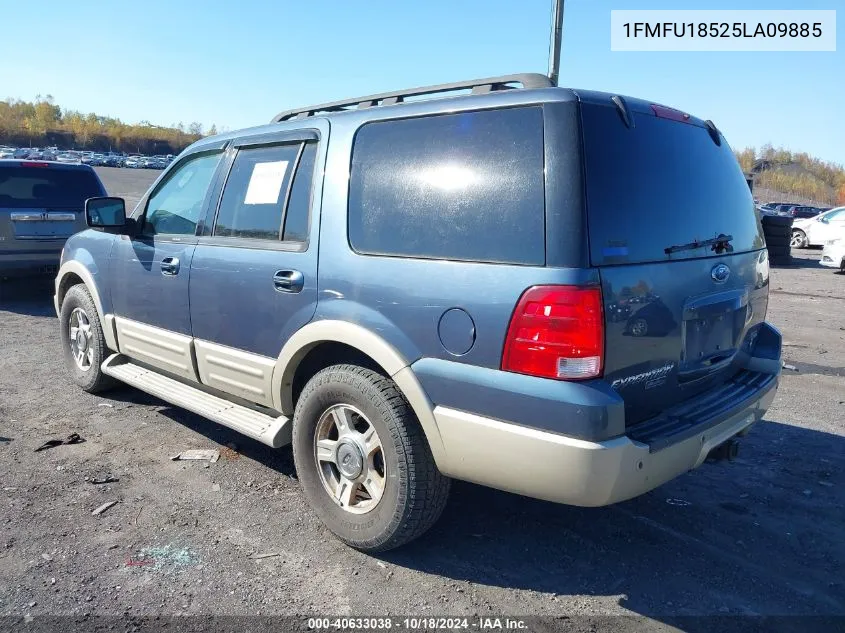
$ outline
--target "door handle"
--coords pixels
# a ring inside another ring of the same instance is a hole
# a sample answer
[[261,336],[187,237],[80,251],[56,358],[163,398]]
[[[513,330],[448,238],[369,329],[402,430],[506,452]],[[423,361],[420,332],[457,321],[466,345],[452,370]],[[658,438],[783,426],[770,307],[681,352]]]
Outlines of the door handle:
[[300,271],[294,270],[279,270],[274,274],[273,279],[274,288],[278,291],[289,293],[298,293],[303,289],[304,283],[304,276]]
[[175,257],[164,257],[161,262],[161,270],[163,275],[169,276],[173,276],[178,274],[180,265],[179,259]]

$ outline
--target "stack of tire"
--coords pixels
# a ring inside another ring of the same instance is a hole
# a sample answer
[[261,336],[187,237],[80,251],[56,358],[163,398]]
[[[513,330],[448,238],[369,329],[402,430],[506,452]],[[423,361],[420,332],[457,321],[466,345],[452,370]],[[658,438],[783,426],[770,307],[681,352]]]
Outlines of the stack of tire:
[[762,225],[769,256],[769,262],[773,265],[788,265],[792,262],[791,253],[791,239],[793,218],[788,216],[762,216]]

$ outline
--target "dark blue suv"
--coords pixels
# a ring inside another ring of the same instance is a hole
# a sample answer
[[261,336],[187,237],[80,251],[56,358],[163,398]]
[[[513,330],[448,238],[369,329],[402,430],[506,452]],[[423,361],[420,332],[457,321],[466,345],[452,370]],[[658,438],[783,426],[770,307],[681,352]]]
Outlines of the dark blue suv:
[[[728,144],[712,123],[648,101],[552,87],[543,75],[520,75],[366,97],[281,113],[269,125],[200,140],[171,164],[128,218],[120,198],[90,199],[86,206],[90,229],[67,241],[54,298],[69,372],[79,387],[94,392],[120,380],[276,448],[291,443],[303,491],[319,517],[343,541],[365,551],[389,550],[418,536],[434,523],[445,505],[451,477],[568,505],[600,506],[640,495],[713,457],[732,456],[736,439],[762,418],[775,395],[780,369],[781,336],[766,320],[769,274],[766,246],[749,188]],[[470,89],[473,94],[426,100],[419,97]]]

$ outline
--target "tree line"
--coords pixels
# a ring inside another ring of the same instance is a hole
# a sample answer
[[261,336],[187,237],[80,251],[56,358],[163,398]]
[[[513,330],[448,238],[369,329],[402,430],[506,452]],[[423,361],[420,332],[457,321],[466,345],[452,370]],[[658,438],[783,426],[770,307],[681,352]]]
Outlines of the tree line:
[[796,152],[764,145],[759,151],[754,147],[735,152],[738,161],[744,172],[755,173],[754,184],[758,187],[813,200],[820,204],[835,205],[845,205],[845,170],[842,166],[815,158],[806,153]]
[[48,147],[55,146],[61,149],[78,149],[149,154],[175,154],[203,136],[217,134],[217,128],[213,125],[206,131],[201,123],[194,122],[187,125],[180,123],[169,127],[154,125],[147,121],[142,121],[136,124],[127,124],[118,119],[95,114],[63,109],[55,103],[51,95],[39,96],[32,102],[14,99],[0,100],[0,143],[16,146]]

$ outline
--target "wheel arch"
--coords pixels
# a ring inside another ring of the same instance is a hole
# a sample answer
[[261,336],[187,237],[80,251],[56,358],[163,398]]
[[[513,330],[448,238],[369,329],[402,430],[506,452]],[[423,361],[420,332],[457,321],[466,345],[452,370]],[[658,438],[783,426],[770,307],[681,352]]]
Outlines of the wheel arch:
[[[445,463],[445,451],[440,433],[433,414],[434,406],[428,398],[410,367],[410,363],[391,345],[377,334],[359,325],[338,320],[320,320],[306,325],[291,336],[285,344],[276,362],[272,377],[272,389],[274,408],[289,416],[293,415],[295,404],[295,390],[297,386],[297,371],[310,354],[321,347],[334,346],[336,350],[356,353],[375,370],[383,373],[394,381],[410,405],[419,421],[438,466]],[[339,355],[338,362],[345,362],[349,360],[348,356]]]
[[104,312],[103,306],[98,288],[91,273],[85,265],[78,261],[72,260],[63,263],[56,277],[55,286],[54,304],[57,316],[60,316],[62,303],[69,289],[74,285],[80,283],[84,284],[92,298],[103,328],[103,333],[107,346],[111,349],[117,349],[117,344],[113,326],[111,321]]

